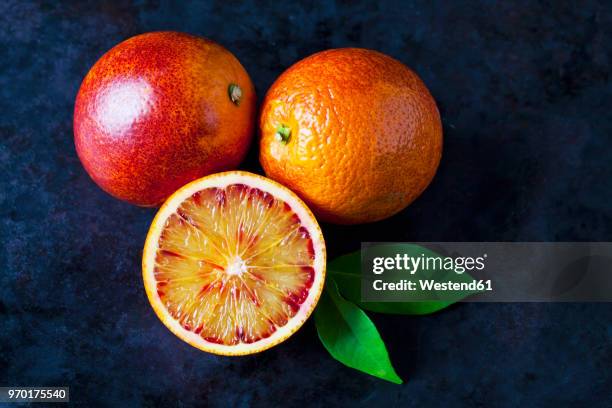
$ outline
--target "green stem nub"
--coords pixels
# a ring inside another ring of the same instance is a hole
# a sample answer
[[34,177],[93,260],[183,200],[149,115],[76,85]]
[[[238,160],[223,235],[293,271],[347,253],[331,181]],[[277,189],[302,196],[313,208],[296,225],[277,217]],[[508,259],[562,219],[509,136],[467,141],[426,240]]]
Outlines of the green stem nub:
[[238,106],[242,97],[242,90],[237,84],[231,83],[228,87],[228,95],[230,99],[234,104]]
[[291,133],[291,129],[283,124],[279,124],[276,130],[275,138],[279,141],[284,144],[286,144],[289,142]]

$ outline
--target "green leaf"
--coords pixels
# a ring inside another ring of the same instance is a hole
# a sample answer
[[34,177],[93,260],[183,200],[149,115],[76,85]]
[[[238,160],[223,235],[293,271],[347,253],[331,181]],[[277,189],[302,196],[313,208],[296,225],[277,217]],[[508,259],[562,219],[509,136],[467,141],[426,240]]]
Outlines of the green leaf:
[[329,279],[326,283],[325,289],[315,311],[315,323],[320,340],[328,351],[334,358],[347,366],[371,375],[400,385],[402,381],[396,373],[392,365],[385,345],[374,324],[364,312],[352,303],[342,298],[333,279]]
[[[424,315],[439,311],[472,294],[473,293],[461,293],[451,301],[426,301],[404,302],[361,302],[361,293],[362,276],[361,269],[361,252],[357,251],[336,258],[327,264],[327,273],[337,282],[340,293],[347,299],[355,303],[363,309],[370,311],[389,314]],[[410,256],[419,256],[423,253],[427,256],[439,256],[435,252],[418,245],[394,244],[384,245],[389,252],[400,251]],[[419,271],[422,277],[430,277],[441,273],[441,271]],[[472,278],[465,272],[460,278],[466,280]],[[449,276],[456,278],[451,271]]]

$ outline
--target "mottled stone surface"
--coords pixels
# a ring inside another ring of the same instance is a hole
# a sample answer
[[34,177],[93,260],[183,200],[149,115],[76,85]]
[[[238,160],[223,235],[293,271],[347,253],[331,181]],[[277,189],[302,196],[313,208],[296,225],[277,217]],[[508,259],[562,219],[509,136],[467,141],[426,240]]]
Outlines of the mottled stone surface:
[[[202,353],[177,339],[160,323],[148,305],[140,277],[141,246],[155,210],[137,208],[110,198],[91,182],[76,157],[72,139],[72,103],[83,75],[102,53],[124,38],[150,30],[173,29],[207,36],[223,44],[238,56],[253,78],[260,98],[277,75],[300,58],[329,47],[360,46],[387,52],[418,71],[438,101],[444,122],[445,146],[441,168],[433,184],[416,203],[392,219],[369,226],[324,227],[331,257],[358,248],[360,241],[426,240],[612,240],[612,82],[612,11],[606,2],[582,2],[578,7],[565,2],[345,2],[293,5],[288,2],[107,2],[34,2],[3,0],[0,9],[0,385],[70,385],[72,401],[85,406],[191,405],[228,406],[483,406],[612,406],[612,308],[610,304],[462,304],[428,317],[373,316],[406,383],[400,387],[356,372],[333,361],[318,341],[312,321],[287,342],[260,355],[242,358],[218,357]],[[244,168],[259,171],[253,151]]]

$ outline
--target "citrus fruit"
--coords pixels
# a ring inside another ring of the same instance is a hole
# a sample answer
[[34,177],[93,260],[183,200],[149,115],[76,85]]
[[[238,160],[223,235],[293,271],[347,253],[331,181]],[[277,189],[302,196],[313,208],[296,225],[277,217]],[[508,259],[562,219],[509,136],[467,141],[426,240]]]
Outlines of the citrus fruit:
[[364,49],[348,48],[329,50],[315,54],[293,65],[276,80],[265,97],[260,116],[260,161],[267,176],[285,185],[294,191],[305,201],[320,220],[343,224],[351,224],[377,221],[393,215],[407,206],[428,186],[436,171],[441,157],[442,145],[442,125],[435,101],[424,84],[415,73],[397,60],[378,52]]
[[298,329],[313,311],[322,290],[325,276],[326,251],[322,233],[314,217],[304,203],[293,193],[282,185],[258,175],[237,170],[208,176],[189,183],[171,196],[159,210],[148,233],[143,254],[143,280],[149,300],[160,320],[178,337],[201,350],[224,355],[239,355],[259,352],[283,341]]
[[142,206],[155,206],[160,204],[174,191],[188,182],[208,174],[237,167],[247,152],[254,129],[256,95],[249,76],[238,60],[225,48],[209,40],[178,32],[153,32],[133,37],[117,45],[99,59],[84,78],[76,99],[74,114],[74,133],[76,150],[87,172],[100,187],[117,198]]

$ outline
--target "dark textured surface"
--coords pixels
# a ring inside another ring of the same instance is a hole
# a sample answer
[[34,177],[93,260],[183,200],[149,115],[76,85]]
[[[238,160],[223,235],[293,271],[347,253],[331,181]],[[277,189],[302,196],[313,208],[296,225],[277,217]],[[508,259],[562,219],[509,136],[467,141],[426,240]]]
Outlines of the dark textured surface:
[[[290,5],[288,1],[263,4],[233,2],[162,4],[141,1],[132,3],[34,2],[3,0],[0,7],[0,385],[70,385],[72,401],[87,406],[206,404],[213,406],[317,405],[368,406],[612,406],[612,308],[610,304],[462,304],[430,317],[373,316],[406,383],[399,387],[350,370],[331,359],[318,341],[311,321],[287,342],[260,355],[242,358],[217,357],[200,352],[177,339],[158,321],[148,304],[140,278],[141,247],[154,210],[137,208],[110,198],[89,181],[74,152],[71,121],[74,98],[83,75],[104,51],[129,36],[150,30],[173,29],[211,37],[233,51],[250,73],[261,97],[277,75],[298,59],[328,47],[364,46],[390,54],[418,71],[438,101],[444,122],[445,146],[443,161],[434,183],[414,205],[392,219],[374,225],[324,228],[331,256],[358,248],[359,241],[428,240],[612,240],[612,82],[612,11],[605,3],[583,2],[579,8],[564,2],[421,2],[383,5],[373,2]],[[257,170],[253,153],[244,168]]]

